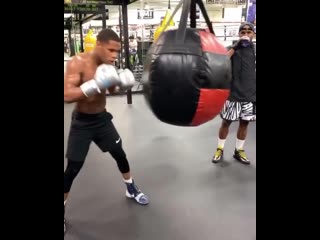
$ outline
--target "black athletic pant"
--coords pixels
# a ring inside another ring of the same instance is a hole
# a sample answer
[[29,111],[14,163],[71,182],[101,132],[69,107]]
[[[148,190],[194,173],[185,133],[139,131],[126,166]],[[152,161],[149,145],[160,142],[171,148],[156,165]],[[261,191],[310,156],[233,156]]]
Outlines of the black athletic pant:
[[116,161],[119,169],[121,173],[127,173],[130,169],[125,153],[122,147],[122,141],[112,122],[113,117],[110,113],[105,111],[97,114],[87,114],[74,111],[72,115],[72,119],[71,123],[66,156],[68,160],[68,164],[64,174],[64,194],[69,192],[73,181],[81,169],[86,158],[92,140],[103,152],[109,152]]

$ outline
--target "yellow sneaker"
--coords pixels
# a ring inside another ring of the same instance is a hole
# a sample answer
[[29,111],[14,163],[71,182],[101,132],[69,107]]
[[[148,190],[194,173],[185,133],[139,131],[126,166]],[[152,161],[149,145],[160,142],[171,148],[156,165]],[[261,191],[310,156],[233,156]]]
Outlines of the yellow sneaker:
[[235,149],[233,157],[237,160],[245,164],[250,164],[250,160],[248,159],[244,150],[242,149]]
[[223,148],[218,147],[212,159],[212,162],[215,163],[219,162],[222,158],[223,156]]

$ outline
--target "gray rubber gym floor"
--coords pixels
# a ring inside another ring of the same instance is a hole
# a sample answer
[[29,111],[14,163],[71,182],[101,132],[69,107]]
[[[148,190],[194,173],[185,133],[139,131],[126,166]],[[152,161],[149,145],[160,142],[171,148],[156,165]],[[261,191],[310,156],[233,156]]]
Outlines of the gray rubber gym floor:
[[[137,184],[150,198],[150,204],[146,206],[140,206],[132,200],[125,197],[125,187],[115,162],[110,155],[101,153],[96,146],[92,144],[86,161],[82,170],[74,182],[66,209],[66,215],[68,230],[63,239],[67,240],[247,240],[252,240],[256,238],[256,123],[250,123],[245,149],[252,162],[250,166],[241,164],[232,158],[235,142],[237,123],[231,125],[228,139],[225,146],[224,162],[217,164],[211,163],[211,157],[216,147],[218,131],[221,121],[218,117],[209,122],[198,127],[192,128],[179,127],[166,124],[157,120],[147,106],[142,95],[133,95],[133,105],[127,105],[125,96],[107,97],[107,110],[111,112],[114,117],[113,121],[122,138],[124,147],[131,165],[132,172]],[[66,145],[73,104],[64,104],[64,137]]]

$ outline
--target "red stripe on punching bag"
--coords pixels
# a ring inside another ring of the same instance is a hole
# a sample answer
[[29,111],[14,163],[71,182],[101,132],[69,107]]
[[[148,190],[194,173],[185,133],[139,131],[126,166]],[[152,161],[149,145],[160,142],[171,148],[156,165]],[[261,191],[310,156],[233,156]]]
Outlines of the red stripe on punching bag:
[[218,40],[212,33],[203,31],[201,31],[199,32],[200,36],[201,46],[203,51],[206,52],[208,52],[220,54],[227,55],[227,50],[223,45],[222,43],[218,41]]
[[202,124],[213,119],[214,118],[219,114],[223,106],[229,95],[229,90],[227,89],[201,89],[200,91],[200,95],[197,108],[196,113],[192,121],[191,126],[197,126]]

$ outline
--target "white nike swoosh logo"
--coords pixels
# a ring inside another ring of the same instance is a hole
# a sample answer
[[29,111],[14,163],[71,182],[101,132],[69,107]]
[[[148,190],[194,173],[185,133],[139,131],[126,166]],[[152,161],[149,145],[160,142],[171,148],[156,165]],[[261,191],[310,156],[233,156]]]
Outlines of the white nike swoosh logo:
[[120,137],[116,142],[117,143],[119,143],[121,139]]

